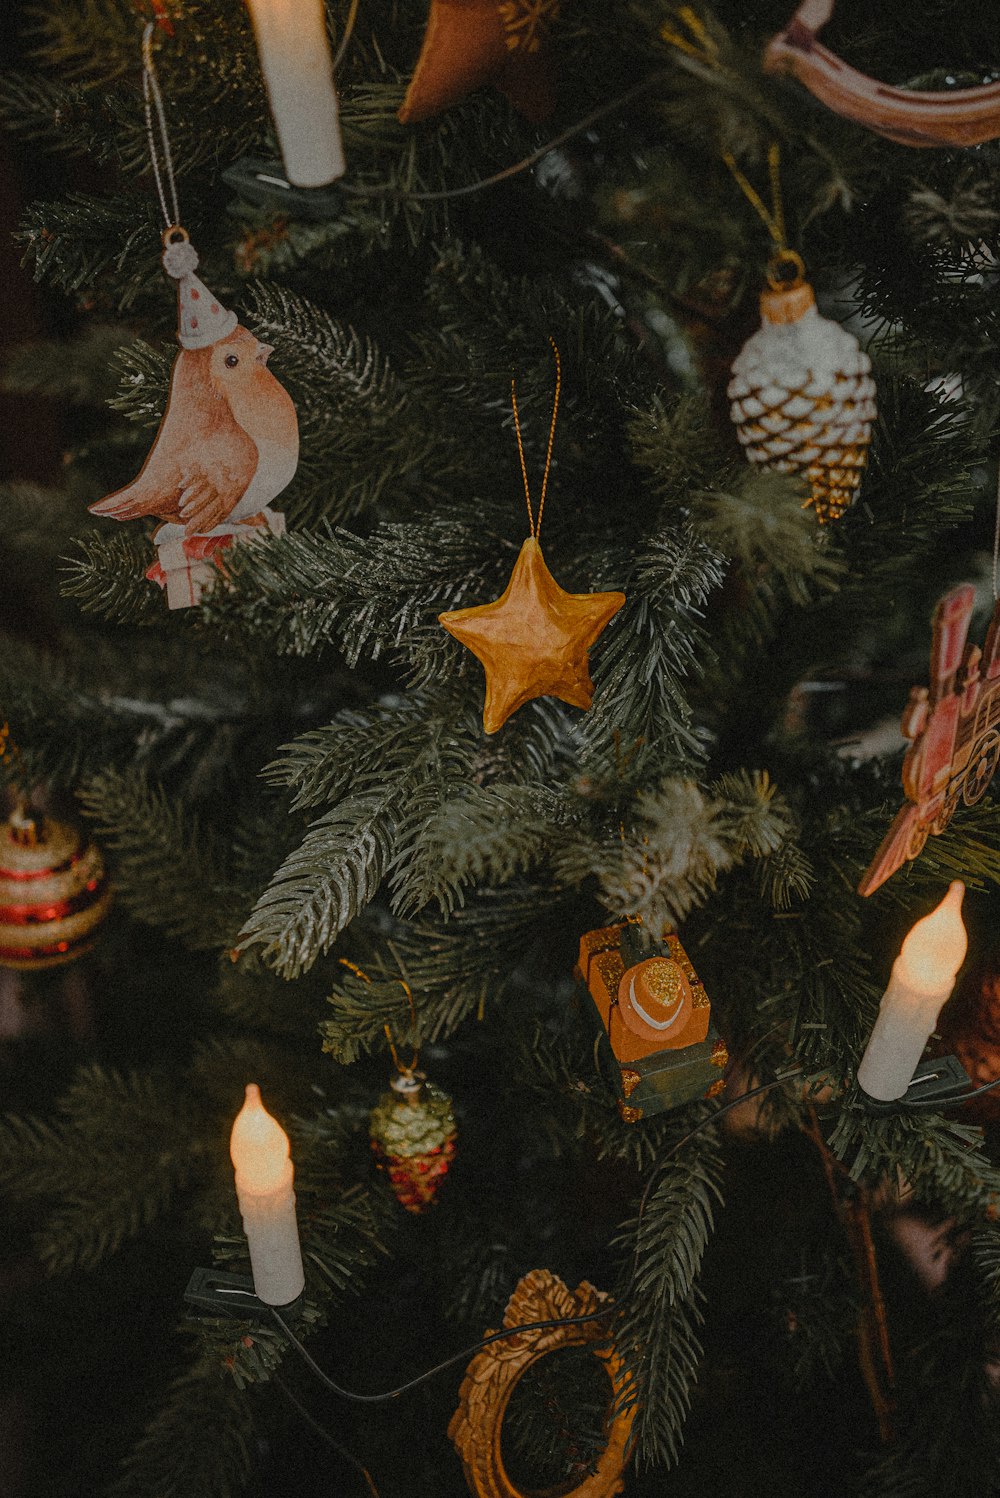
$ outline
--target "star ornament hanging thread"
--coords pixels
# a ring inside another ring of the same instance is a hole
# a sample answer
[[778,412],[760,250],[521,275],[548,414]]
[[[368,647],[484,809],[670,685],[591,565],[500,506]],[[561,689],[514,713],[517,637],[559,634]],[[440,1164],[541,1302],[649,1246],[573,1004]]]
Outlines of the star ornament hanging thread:
[[512,381],[512,401],[531,532],[523,544],[506,589],[498,599],[487,604],[440,614],[439,623],[481,661],[487,678],[483,720],[485,732],[493,735],[521,706],[538,697],[551,696],[584,710],[591,706],[594,689],[589,670],[589,650],[626,599],[621,592],[574,594],[562,589],[549,571],[538,540],[548,480],[561,381],[558,350],[553,342],[557,371],[556,390],[537,522],[533,515],[516,400],[516,389]]

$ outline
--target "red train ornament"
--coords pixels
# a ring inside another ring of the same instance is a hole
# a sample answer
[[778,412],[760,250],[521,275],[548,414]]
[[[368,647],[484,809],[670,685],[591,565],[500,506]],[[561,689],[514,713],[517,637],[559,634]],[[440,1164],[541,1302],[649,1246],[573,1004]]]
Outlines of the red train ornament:
[[870,895],[906,862],[919,856],[929,835],[942,833],[962,800],[970,808],[983,799],[1000,761],[1000,602],[996,604],[983,648],[965,643],[976,596],[973,587],[965,584],[943,597],[934,614],[929,687],[913,687],[902,718],[901,732],[912,743],[903,760],[902,783],[908,802],[902,807],[858,886],[860,895]]

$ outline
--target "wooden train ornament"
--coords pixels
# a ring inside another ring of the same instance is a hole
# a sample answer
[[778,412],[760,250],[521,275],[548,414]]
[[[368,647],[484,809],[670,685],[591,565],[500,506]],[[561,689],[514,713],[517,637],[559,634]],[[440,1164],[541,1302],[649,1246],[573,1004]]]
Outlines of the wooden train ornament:
[[699,1098],[715,1096],[724,1086],[723,1070],[728,1063],[728,1052],[711,1021],[711,1003],[676,933],[664,933],[660,942],[650,937],[638,919],[585,933],[581,939],[576,976],[580,986],[581,1001],[595,1025],[601,1050],[611,1072],[620,1114],[627,1124]]
[[919,856],[929,835],[944,832],[960,802],[973,807],[984,797],[1000,761],[1000,602],[996,604],[983,648],[966,642],[975,599],[974,588],[965,584],[946,595],[937,606],[933,620],[929,687],[912,687],[900,728],[910,745],[903,760],[902,783],[908,802],[901,808],[859,885],[859,894],[870,895],[906,862]]

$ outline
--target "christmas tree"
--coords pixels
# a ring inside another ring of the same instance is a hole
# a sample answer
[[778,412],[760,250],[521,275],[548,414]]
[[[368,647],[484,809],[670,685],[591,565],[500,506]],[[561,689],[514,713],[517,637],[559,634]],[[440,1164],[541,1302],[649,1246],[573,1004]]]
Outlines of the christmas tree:
[[[0,75],[0,111],[26,163],[59,153],[12,231],[57,331],[13,349],[4,388],[59,401],[66,461],[47,486],[16,472],[0,491],[3,597],[0,703],[9,816],[0,946],[23,1006],[83,997],[95,1020],[55,1050],[21,1048],[0,1157],[11,1238],[49,1274],[11,1304],[11,1381],[34,1399],[33,1493],[202,1498],[255,1494],[659,1493],[933,1498],[999,1492],[1000,1173],[990,1091],[959,1107],[963,1088],[1000,1077],[993,919],[1000,862],[993,682],[1000,150],[995,19],[986,5],[840,3],[817,48],[786,0],[677,7],[662,0],[539,0],[328,0],[345,164],[292,189],[290,108],[273,70],[307,68],[277,7],[234,0],[39,0],[22,8],[18,64]],[[229,1136],[250,1083],[289,1137],[296,1203],[282,1253],[300,1241],[306,1289],[267,1295],[250,1168]],[[961,879],[970,956],[940,1020],[960,952],[929,1009],[900,945]],[[923,996],[903,1083],[857,1085],[858,1062],[904,990]],[[87,889],[26,904],[29,879],[56,877],[55,824]],[[184,1295],[193,1271],[250,1277],[264,1304]],[[915,787],[913,758],[945,707],[952,727],[933,787]],[[906,1083],[929,1031],[942,1098]],[[85,929],[60,947],[52,922],[83,912]],[[488,1343],[506,1321],[552,1324]],[[875,859],[901,803],[903,833]],[[306,144],[334,162],[333,135]]]

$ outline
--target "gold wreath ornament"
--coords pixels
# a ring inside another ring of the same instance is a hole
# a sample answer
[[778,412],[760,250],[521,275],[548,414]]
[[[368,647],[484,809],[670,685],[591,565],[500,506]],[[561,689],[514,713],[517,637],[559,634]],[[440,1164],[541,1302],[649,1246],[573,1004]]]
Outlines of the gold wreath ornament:
[[610,1305],[610,1296],[584,1281],[572,1292],[561,1279],[546,1270],[532,1270],[520,1280],[511,1297],[502,1320],[504,1329],[557,1318],[569,1324],[506,1338],[491,1344],[473,1357],[461,1386],[459,1406],[449,1425],[449,1436],[461,1457],[469,1490],[478,1498],[528,1498],[510,1479],[502,1458],[502,1424],[517,1382],[531,1366],[550,1353],[574,1346],[593,1345],[593,1355],[601,1361],[609,1378],[609,1410],[607,1443],[594,1472],[560,1498],[613,1498],[622,1491],[628,1443],[636,1408],[620,1409],[620,1397],[628,1378],[619,1355],[606,1345],[607,1321],[603,1319],[576,1325],[572,1320]]

